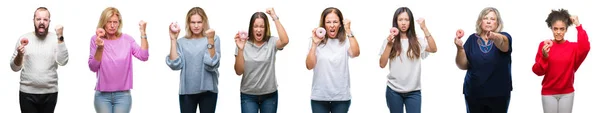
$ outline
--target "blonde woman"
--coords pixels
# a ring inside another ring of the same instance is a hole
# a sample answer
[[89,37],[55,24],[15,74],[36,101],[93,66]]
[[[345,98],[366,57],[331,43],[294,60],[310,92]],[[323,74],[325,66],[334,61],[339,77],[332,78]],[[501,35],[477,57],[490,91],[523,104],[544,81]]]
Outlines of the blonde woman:
[[467,70],[464,81],[463,92],[465,96],[467,109],[468,113],[507,113],[512,89],[511,66],[512,40],[511,36],[506,32],[502,32],[503,22],[499,12],[496,8],[488,7],[483,9],[480,13],[476,23],[476,32],[470,35],[464,45],[460,39],[464,34],[463,30],[458,30],[454,41],[457,48],[457,53],[455,61],[459,69],[463,70]]
[[121,32],[122,24],[122,16],[118,9],[112,7],[108,7],[102,12],[97,28],[97,35],[92,36],[90,44],[90,53],[88,62],[90,70],[96,73],[97,79],[96,89],[94,104],[96,112],[101,113],[129,113],[131,108],[132,100],[130,93],[133,83],[132,59],[134,57],[142,61],[147,61],[149,56],[148,51],[148,44],[145,31],[146,23],[142,21],[139,24],[141,36],[140,37],[142,43],[140,47],[135,41],[132,36]]
[[204,10],[199,7],[193,7],[188,12],[186,18],[185,30],[187,34],[181,38],[177,38],[179,34],[180,30],[177,23],[172,23],[170,27],[170,37],[171,41],[170,54],[166,56],[166,64],[173,70],[180,70],[180,86],[179,91],[180,113],[196,113],[197,107],[201,113],[214,113],[216,108],[218,88],[218,79],[219,73],[218,68],[220,64],[220,40],[218,36],[215,36],[214,30],[210,29],[208,18]]

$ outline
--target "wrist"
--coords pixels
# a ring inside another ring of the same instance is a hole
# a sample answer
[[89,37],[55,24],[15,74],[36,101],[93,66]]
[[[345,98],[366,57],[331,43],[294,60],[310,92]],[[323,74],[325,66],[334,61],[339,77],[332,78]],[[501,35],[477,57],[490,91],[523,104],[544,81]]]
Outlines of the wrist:
[[276,15],[272,15],[270,16],[274,19],[272,20],[275,21],[279,20],[279,17]]

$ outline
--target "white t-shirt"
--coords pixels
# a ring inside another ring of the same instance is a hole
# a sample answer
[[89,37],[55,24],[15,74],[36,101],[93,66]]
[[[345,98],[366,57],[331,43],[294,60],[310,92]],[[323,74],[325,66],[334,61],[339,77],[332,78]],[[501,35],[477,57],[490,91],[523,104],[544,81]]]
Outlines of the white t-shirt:
[[[401,51],[400,55],[388,61],[389,63],[389,68],[390,72],[387,77],[388,79],[387,85],[393,90],[397,92],[404,93],[410,92],[412,91],[421,90],[421,60],[426,58],[430,53],[424,50],[427,48],[428,44],[425,38],[418,38],[419,43],[421,48],[420,47],[421,58],[411,59],[407,56],[407,52],[409,48],[409,44],[408,39],[401,39],[402,53]],[[378,55],[382,55],[385,50],[386,46],[388,42],[387,39],[385,39]]]
[[[349,52],[350,47],[348,38],[342,43],[337,39],[333,39],[329,38],[325,44],[321,44],[317,47],[315,52],[317,61],[313,70],[314,73],[313,78],[311,100],[324,101],[346,101],[351,99],[350,88],[350,80],[348,60],[351,58]],[[309,44],[309,51],[312,46],[312,38]]]

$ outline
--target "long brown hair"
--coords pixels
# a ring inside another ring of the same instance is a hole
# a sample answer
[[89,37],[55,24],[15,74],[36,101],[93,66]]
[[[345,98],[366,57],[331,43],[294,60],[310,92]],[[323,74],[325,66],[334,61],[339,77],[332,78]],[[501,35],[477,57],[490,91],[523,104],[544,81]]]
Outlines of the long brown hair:
[[[420,58],[420,54],[421,50],[420,45],[416,36],[415,30],[414,19],[413,15],[410,9],[406,7],[399,7],[395,12],[393,18],[393,23],[392,27],[399,28],[398,23],[398,16],[402,13],[406,12],[408,14],[410,23],[407,32],[407,36],[409,43],[409,48],[406,55],[409,57],[407,58],[413,59]],[[395,39],[393,43],[390,55],[390,60],[398,56],[396,55],[402,52],[402,50],[401,35],[399,34],[394,37],[394,39]]]
[[254,23],[258,18],[264,19],[263,20],[263,21],[265,25],[265,29],[262,31],[264,31],[263,36],[264,37],[262,41],[264,42],[269,41],[270,37],[271,37],[270,30],[269,22],[267,17],[265,13],[263,12],[255,12],[251,17],[251,18],[248,30],[248,37],[250,42],[257,43],[253,41],[257,40],[256,39],[256,38],[253,31]]
[[[345,41],[346,37],[345,38],[346,33],[344,32],[346,32],[344,28],[345,28],[343,22],[343,16],[341,12],[338,8],[332,7],[328,7],[323,11],[321,15],[320,22],[319,26],[325,28],[325,19],[328,14],[332,13],[336,14],[339,18],[340,23],[340,27],[338,28],[338,32],[336,36],[336,38],[340,40],[340,43],[342,43]],[[328,38],[332,38],[327,35],[325,35],[325,37],[321,43],[325,43],[328,39]]]

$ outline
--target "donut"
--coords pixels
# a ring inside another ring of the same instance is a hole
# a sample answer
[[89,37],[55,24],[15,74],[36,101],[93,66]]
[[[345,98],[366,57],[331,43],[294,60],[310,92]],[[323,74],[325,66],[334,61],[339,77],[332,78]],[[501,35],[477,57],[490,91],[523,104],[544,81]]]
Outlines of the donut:
[[315,31],[318,38],[324,38],[325,34],[326,34],[326,30],[324,28],[320,27],[319,28],[318,27],[316,31]]
[[26,46],[28,43],[29,42],[27,38],[23,37],[21,40],[21,44],[24,46]]
[[176,22],[173,22],[170,27],[171,32],[179,32],[180,30],[180,29]]
[[399,30],[395,27],[394,27],[390,29],[390,33],[391,33],[395,36],[397,36],[399,34]]
[[250,37],[248,37],[248,32],[244,31],[245,30],[242,30],[238,31],[238,33],[241,39],[246,40]]

